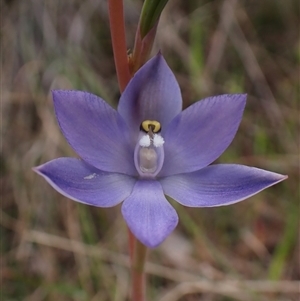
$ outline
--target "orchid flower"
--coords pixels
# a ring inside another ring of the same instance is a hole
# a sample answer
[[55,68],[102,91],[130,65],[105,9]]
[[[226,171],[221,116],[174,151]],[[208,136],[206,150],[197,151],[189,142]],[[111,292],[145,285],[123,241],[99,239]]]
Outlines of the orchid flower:
[[162,56],[158,54],[147,62],[133,77],[122,94],[116,111],[101,98],[87,92],[67,90],[53,91],[54,106],[59,125],[64,136],[80,158],[58,158],[33,169],[45,178],[52,187],[65,196],[78,202],[99,207],[111,207],[123,202],[121,209],[124,218],[128,226],[137,239],[145,245],[152,248],[158,246],[174,229],[178,222],[178,216],[175,210],[167,200],[165,194],[186,207],[211,207],[233,204],[243,200],[287,178],[286,176],[257,168],[233,164],[221,164],[209,165],[223,153],[233,140],[241,120],[246,101],[246,94],[229,94],[205,98],[182,111],[182,99],[180,89],[175,77]]

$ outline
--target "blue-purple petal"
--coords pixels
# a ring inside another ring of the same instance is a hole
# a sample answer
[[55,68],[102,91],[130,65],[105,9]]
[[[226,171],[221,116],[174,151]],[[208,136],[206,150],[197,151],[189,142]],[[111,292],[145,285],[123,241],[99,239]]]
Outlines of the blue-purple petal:
[[192,172],[207,166],[219,157],[231,143],[236,133],[241,120],[246,101],[246,94],[233,94],[231,95],[222,95],[207,98],[192,105],[185,110],[179,115],[175,117],[167,128],[162,130],[162,135],[165,140],[164,148],[165,154],[165,161],[160,176],[165,176],[182,173]]
[[129,145],[128,128],[120,115],[102,99],[90,93],[79,91],[57,90],[53,92],[54,105],[57,118],[62,131],[68,142],[80,157],[89,164],[101,170],[122,173],[132,175],[136,175],[137,173],[134,166],[133,155],[135,145]]
[[78,202],[99,207],[111,207],[117,205],[130,195],[136,181],[135,179],[129,176],[121,174],[105,172],[99,170],[87,164],[81,160],[73,158],[59,158],[34,168],[34,171],[46,179],[49,184],[61,194],[69,198]]
[[134,76],[121,96],[118,108],[118,110],[132,131],[137,135],[142,121],[147,120],[155,120],[160,122],[163,129],[182,109],[182,99],[179,86],[174,75],[161,54],[160,53],[148,61]]
[[178,217],[175,210],[165,198],[161,185],[157,181],[147,180],[141,180],[136,183],[132,193],[124,202],[122,206],[122,213],[128,226],[137,239],[138,239],[145,245],[151,248],[158,246],[174,229],[178,222]]
[[228,205],[239,202],[256,194],[261,191],[286,179],[287,176],[256,168],[242,165],[228,164],[215,164],[207,167],[196,172],[171,176],[160,180],[163,187],[164,193],[183,205],[190,207],[210,207]]

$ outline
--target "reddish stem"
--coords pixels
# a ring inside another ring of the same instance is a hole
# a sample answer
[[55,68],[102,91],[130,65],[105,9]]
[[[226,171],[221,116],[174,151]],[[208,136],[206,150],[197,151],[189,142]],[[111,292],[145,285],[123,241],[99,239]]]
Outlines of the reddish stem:
[[124,21],[123,4],[122,0],[109,0],[108,4],[109,12],[109,18],[111,34],[112,44],[116,69],[120,91],[122,93],[127,85],[131,77],[129,70],[127,51]]
[[135,243],[135,238],[133,234],[132,233],[128,227],[128,235],[129,249],[129,253],[131,261],[132,263],[134,253]]
[[[111,36],[114,58],[118,80],[120,91],[122,93],[130,80],[131,76],[129,70],[126,42],[124,21],[123,4],[122,0],[109,0],[108,4],[109,6],[109,20],[110,24]],[[133,235],[128,228],[129,244],[129,253],[132,260],[133,256],[134,248],[134,243],[135,239]]]
[[145,277],[144,268],[146,260],[147,251],[147,247],[141,243],[141,242],[136,239],[135,240],[135,246],[132,263],[131,269],[132,273],[132,280],[131,278],[132,283],[131,300],[134,301],[145,301],[145,283],[146,285]]
[[[122,0],[109,0],[108,4],[109,6],[109,16],[111,35],[114,58],[118,80],[120,91],[122,93],[126,87],[131,78],[127,53],[125,30],[124,21],[123,4]],[[136,239],[128,228],[129,242],[129,251],[131,259],[132,279],[132,301],[145,301],[145,283],[144,264],[145,264],[147,248]]]

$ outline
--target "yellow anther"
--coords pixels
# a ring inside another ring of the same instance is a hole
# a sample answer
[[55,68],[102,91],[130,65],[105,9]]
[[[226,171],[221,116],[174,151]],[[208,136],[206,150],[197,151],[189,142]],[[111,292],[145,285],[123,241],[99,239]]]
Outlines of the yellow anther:
[[142,130],[148,133],[148,132],[157,133],[161,130],[161,126],[159,122],[154,120],[146,120],[141,123],[141,130]]

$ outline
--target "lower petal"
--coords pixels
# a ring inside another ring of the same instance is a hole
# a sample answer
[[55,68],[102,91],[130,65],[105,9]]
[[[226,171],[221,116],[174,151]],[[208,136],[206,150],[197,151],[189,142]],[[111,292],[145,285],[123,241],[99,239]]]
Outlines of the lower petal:
[[138,181],[135,185],[132,193],[124,202],[122,206],[122,213],[126,221],[128,226],[134,235],[146,246],[153,248],[159,245],[175,228],[178,222],[178,217],[175,210],[166,199],[161,186],[159,182],[150,180],[144,180],[142,181]]
[[99,207],[111,207],[117,205],[130,195],[136,180],[129,176],[121,174],[104,172],[93,167],[78,159],[72,158],[59,158],[34,168],[34,171],[45,178],[48,183],[61,194],[75,201],[82,203]]
[[215,164],[202,169],[196,172],[171,176],[160,180],[164,190],[164,193],[183,205],[190,207],[210,207],[234,204],[252,196],[263,190],[284,180],[287,176],[252,167],[232,164]]

